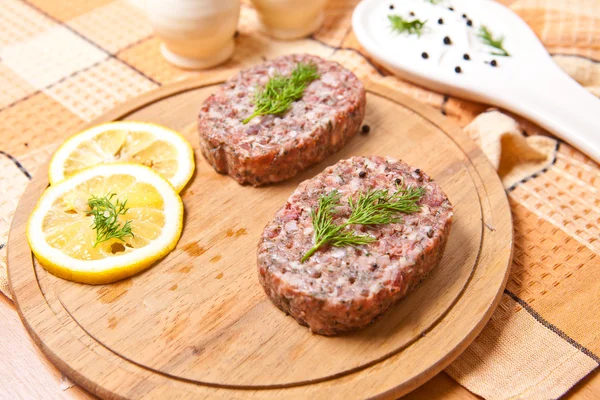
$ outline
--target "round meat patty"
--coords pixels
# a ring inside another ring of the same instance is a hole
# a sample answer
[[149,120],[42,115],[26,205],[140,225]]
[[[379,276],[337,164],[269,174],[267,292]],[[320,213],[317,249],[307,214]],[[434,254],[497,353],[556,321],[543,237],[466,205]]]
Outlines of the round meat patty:
[[[222,85],[218,91],[209,97],[202,106],[198,123],[201,149],[204,156],[217,172],[229,175],[241,184],[247,183],[256,186],[279,181],[292,177],[302,170],[321,161],[327,156],[341,149],[350,138],[355,135],[364,118],[366,99],[363,85],[353,73],[335,62],[325,60],[316,56],[303,54],[283,56],[240,72]],[[255,93],[266,85],[270,78],[276,74],[289,76],[299,63],[314,64],[320,77],[307,86],[301,99],[293,102],[289,110],[280,115],[257,116],[245,125],[241,121],[253,114]]]
[[[258,261],[259,279],[266,293],[276,306],[295,318],[300,324],[308,326],[313,333],[332,335],[361,328],[373,322],[414,288],[441,260],[451,226],[452,206],[441,188],[424,173],[394,159],[373,156],[369,157],[355,157],[341,161],[301,184],[265,228],[258,246]],[[410,214],[400,214],[402,221],[383,225],[351,225],[352,230],[377,238],[374,242],[365,245],[340,247],[323,246],[306,261],[301,263],[301,258],[314,244],[314,233],[311,210],[317,206],[319,198],[336,189],[340,194],[340,205],[336,209],[334,222],[344,223],[350,214],[348,198],[357,199],[358,195],[372,189],[388,189],[390,193],[396,192],[398,184],[408,187],[423,187],[426,191],[419,201],[420,211]]]

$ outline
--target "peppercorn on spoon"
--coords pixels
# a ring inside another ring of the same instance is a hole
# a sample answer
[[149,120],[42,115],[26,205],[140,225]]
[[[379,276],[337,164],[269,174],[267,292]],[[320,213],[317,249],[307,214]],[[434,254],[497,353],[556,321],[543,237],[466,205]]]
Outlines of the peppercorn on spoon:
[[352,23],[354,32],[361,45],[379,62],[401,77],[434,90],[504,108],[530,119],[557,136],[575,146],[600,163],[600,100],[584,89],[558,67],[529,26],[518,16],[506,7],[491,0],[464,0],[442,1],[407,0],[363,0],[354,10]]

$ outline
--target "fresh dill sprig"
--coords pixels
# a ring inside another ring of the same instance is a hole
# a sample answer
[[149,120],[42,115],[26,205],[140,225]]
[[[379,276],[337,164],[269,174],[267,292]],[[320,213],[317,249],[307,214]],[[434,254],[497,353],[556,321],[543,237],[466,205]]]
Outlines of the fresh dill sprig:
[[410,35],[411,34],[415,34],[420,36],[423,28],[427,21],[427,20],[423,21],[416,19],[409,21],[405,19],[399,15],[388,15],[389,20],[393,31],[399,34],[405,33]]
[[117,199],[113,205],[111,200],[117,194],[113,193],[102,197],[93,196],[87,201],[90,208],[88,215],[93,215],[93,220],[92,229],[96,230],[96,240],[93,247],[102,242],[115,238],[124,242],[124,237],[130,236],[134,236],[131,229],[131,220],[126,221],[122,227],[118,221],[118,216],[123,215],[129,210],[126,207],[127,200],[122,202]]
[[371,243],[375,240],[373,237],[358,235],[351,231],[345,231],[346,225],[338,225],[334,223],[333,216],[335,213],[335,207],[339,205],[340,195],[336,189],[328,194],[320,197],[318,201],[318,206],[315,211],[314,207],[311,211],[311,216],[315,233],[315,245],[302,257],[301,262],[305,261],[309,258],[322,246],[328,243],[334,246],[338,247]]
[[412,213],[420,210],[420,206],[417,203],[423,195],[425,191],[423,187],[410,187],[406,189],[398,189],[395,193],[389,194],[388,190],[380,190],[369,191],[365,194],[360,194],[356,202],[349,197],[349,205],[352,212],[346,224],[350,225],[354,224],[369,225],[386,224],[399,222],[402,220],[396,213]]
[[510,54],[505,50],[503,46],[504,36],[500,36],[495,38],[489,29],[484,24],[479,28],[478,36],[484,44],[491,47],[496,49],[498,51],[491,51],[490,54],[500,56],[510,56]]
[[317,71],[316,65],[312,64],[298,63],[295,69],[289,77],[286,77],[276,74],[268,81],[265,87],[256,93],[254,101],[255,109],[252,115],[243,120],[243,124],[247,124],[250,120],[259,115],[280,114],[288,110],[292,102],[302,98],[304,91],[309,84],[320,76]]
[[377,225],[401,222],[401,218],[397,213],[411,213],[419,211],[420,207],[417,203],[425,193],[425,189],[421,187],[417,188],[410,187],[406,189],[399,189],[391,194],[386,190],[378,189],[359,194],[357,201],[349,197],[348,204],[352,212],[346,222],[342,224],[336,224],[333,220],[335,209],[340,203],[340,195],[338,191],[334,190],[328,194],[320,197],[317,208],[311,209],[311,216],[315,233],[315,245],[301,258],[301,262],[308,260],[322,245],[329,244],[335,247],[354,246],[375,242],[375,237],[364,235],[359,235],[348,229],[349,225]]

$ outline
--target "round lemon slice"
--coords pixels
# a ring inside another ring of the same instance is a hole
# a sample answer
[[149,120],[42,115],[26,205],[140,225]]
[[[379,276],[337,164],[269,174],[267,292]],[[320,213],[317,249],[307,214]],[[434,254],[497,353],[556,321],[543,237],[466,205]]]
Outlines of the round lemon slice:
[[123,162],[133,162],[148,166],[165,178],[180,192],[192,176],[195,167],[193,149],[187,140],[179,133],[163,126],[149,123],[130,121],[120,121],[97,125],[72,136],[56,151],[52,158],[49,169],[49,181],[53,185],[91,166],[104,163]]
[[96,165],[87,169],[48,188],[41,197],[36,207],[30,216],[27,227],[27,236],[31,249],[42,266],[51,273],[62,278],[82,283],[97,284],[109,283],[132,275],[147,268],[166,255],[176,246],[182,231],[183,207],[181,199],[170,183],[149,168],[138,164],[126,163]]

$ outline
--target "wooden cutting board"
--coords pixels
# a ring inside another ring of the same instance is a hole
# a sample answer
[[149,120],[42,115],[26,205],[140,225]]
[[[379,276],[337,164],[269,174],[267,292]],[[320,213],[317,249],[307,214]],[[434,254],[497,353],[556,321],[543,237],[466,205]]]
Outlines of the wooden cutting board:
[[[368,82],[366,123],[371,127],[370,134],[358,134],[343,150],[286,182],[261,188],[242,187],[228,177],[216,174],[199,152],[195,123],[200,104],[226,76],[189,81],[167,86],[107,113],[92,124],[120,119],[156,122],[183,132],[195,148],[197,170],[190,185],[182,192],[186,212],[184,231],[176,249],[149,270],[114,284],[97,286],[77,284],[54,277],[36,263],[24,237],[27,218],[47,185],[47,167],[41,167],[25,192],[14,217],[8,245],[8,267],[11,289],[25,327],[46,355],[74,381],[99,396],[109,398],[339,398],[396,397],[410,391],[441,371],[473,341],[490,317],[499,300],[508,275],[512,249],[512,224],[508,202],[498,177],[477,146],[460,129],[446,121],[438,112],[386,87]],[[311,177],[341,159],[370,153],[398,158],[426,171],[441,185],[455,207],[454,223],[442,263],[417,289],[375,324],[361,331],[337,337],[316,336],[271,305],[258,282],[256,267],[256,244],[264,226],[300,182]]]

